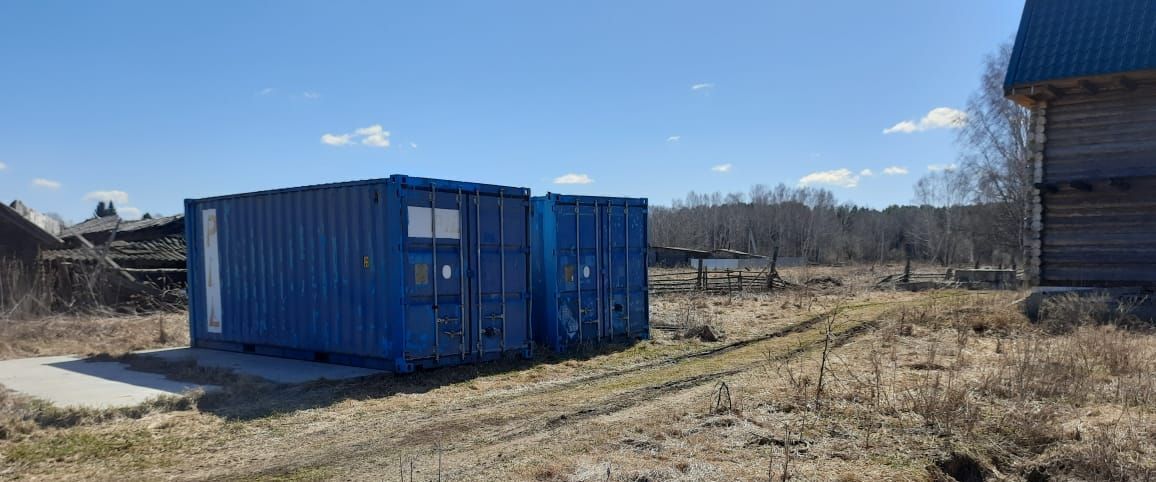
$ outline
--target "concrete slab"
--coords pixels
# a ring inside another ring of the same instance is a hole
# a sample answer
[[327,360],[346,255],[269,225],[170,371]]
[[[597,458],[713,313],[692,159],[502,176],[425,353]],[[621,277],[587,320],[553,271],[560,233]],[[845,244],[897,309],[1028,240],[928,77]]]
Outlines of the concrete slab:
[[[132,406],[161,395],[179,395],[196,388],[212,390],[220,387],[171,380],[160,374],[130,370],[128,364],[112,361],[90,361],[72,356],[54,356],[0,361],[0,385],[16,391],[48,401],[58,406],[76,406],[94,408]],[[295,384],[322,379],[334,380],[355,378],[384,373],[378,370],[271,357],[258,355],[185,347],[135,352],[139,355],[156,357],[172,362],[192,360],[201,366],[226,368],[279,383]]]
[[[137,405],[151,398],[163,395],[179,395],[200,385],[170,380],[159,374],[128,370],[127,365],[117,362],[92,362],[71,356],[46,357],[0,361],[0,384],[10,389],[48,401],[58,406],[76,406],[92,408],[106,408]],[[212,389],[216,387],[209,386],[201,388]]]
[[257,376],[274,382],[293,384],[323,379],[334,380],[356,378],[385,373],[379,370],[265,356],[261,355],[197,348],[183,347],[136,352],[137,354],[157,357],[174,363],[192,359],[200,366],[233,369],[237,373]]

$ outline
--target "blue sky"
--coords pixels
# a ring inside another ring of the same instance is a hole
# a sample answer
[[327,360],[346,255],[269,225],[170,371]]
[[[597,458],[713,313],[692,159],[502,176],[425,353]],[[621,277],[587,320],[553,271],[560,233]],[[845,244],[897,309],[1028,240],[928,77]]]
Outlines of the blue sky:
[[[86,218],[99,198],[117,199],[120,206],[167,214],[180,212],[184,198],[374,177],[396,173],[531,187],[537,192],[643,196],[664,205],[690,191],[745,191],[754,183],[831,187],[839,199],[878,207],[911,201],[913,182],[931,166],[956,161],[952,111],[961,108],[977,84],[983,56],[1015,33],[1023,2],[1002,0],[948,1],[908,0],[886,2],[517,1],[403,2],[99,2],[13,1],[0,3],[0,200],[20,199],[38,210],[57,212],[74,222]],[[907,175],[884,175],[891,165],[907,169]]]

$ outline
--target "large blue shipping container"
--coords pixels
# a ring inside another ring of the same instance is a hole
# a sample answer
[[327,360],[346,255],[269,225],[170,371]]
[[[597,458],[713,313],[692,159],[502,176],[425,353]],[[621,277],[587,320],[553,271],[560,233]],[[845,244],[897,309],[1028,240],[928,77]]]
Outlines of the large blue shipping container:
[[649,311],[647,261],[647,228],[648,208],[646,199],[550,194],[532,198],[534,329],[534,340],[559,352],[576,347],[616,341],[631,341],[649,338]]
[[513,351],[531,357],[530,294],[530,204],[529,189],[393,175],[389,178],[301,187],[185,201],[188,262],[190,334],[193,346],[306,359],[406,372],[419,368],[491,359]]

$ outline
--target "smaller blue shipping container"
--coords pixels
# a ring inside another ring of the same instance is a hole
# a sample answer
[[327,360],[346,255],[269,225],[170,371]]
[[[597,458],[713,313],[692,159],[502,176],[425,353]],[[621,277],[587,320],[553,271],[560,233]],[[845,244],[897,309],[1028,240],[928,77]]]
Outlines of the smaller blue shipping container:
[[631,341],[649,338],[649,311],[647,261],[647,230],[648,208],[646,199],[549,194],[532,198],[534,329],[535,340],[560,352],[574,347],[616,341]]
[[307,359],[407,372],[422,366],[440,366],[495,358],[509,352],[531,357],[530,294],[530,204],[529,189],[394,175],[387,179],[328,184],[185,201],[190,333],[193,346]]

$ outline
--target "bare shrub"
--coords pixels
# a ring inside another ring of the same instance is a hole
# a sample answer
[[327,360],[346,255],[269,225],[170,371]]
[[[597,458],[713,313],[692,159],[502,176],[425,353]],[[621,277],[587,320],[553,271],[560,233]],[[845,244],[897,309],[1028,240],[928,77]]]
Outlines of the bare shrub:
[[921,382],[899,394],[906,409],[921,416],[927,424],[946,434],[953,434],[960,430],[968,433],[973,430],[980,416],[980,411],[968,386],[956,380],[953,374],[949,374],[944,382],[942,372],[924,376]]
[[1103,292],[1082,293],[1072,292],[1046,298],[1042,302],[1040,312],[1040,324],[1047,332],[1060,334],[1069,332],[1078,327],[1086,325],[1107,324],[1122,326],[1136,326],[1140,322],[1134,314],[1135,308],[1146,300],[1142,298],[1114,298]]
[[1067,335],[1056,337],[1032,336],[1010,342],[998,362],[986,374],[981,386],[988,393],[1013,400],[1048,399],[1064,400],[1079,405],[1093,401],[1117,402],[1132,405],[1149,403],[1156,398],[1156,386],[1152,344],[1150,337],[1118,329],[1112,326],[1084,326]]
[[55,300],[52,284],[48,277],[36,265],[30,266],[17,259],[5,259],[0,259],[0,319],[22,319],[51,313]]
[[1022,453],[1026,450],[1028,454],[1039,454],[1064,437],[1060,425],[1060,415],[1054,405],[1035,402],[1014,402],[1009,404],[994,407],[990,414],[982,418],[981,425],[984,431],[997,435],[990,440],[998,451],[1006,453]]
[[1134,421],[1125,419],[1106,426],[1095,426],[1088,428],[1078,443],[1065,444],[1046,456],[1035,472],[1054,477],[1060,476],[1082,480],[1122,481],[1135,480],[1153,480],[1156,476],[1156,452],[1152,443],[1153,434],[1138,428]]
[[1066,399],[1074,403],[1084,403],[1090,392],[1093,367],[1080,358],[1084,355],[1067,350],[1055,341],[1037,336],[1030,336],[1023,339],[1011,341],[996,365],[986,374],[981,386],[985,392],[999,397],[1021,401],[1035,399]]

